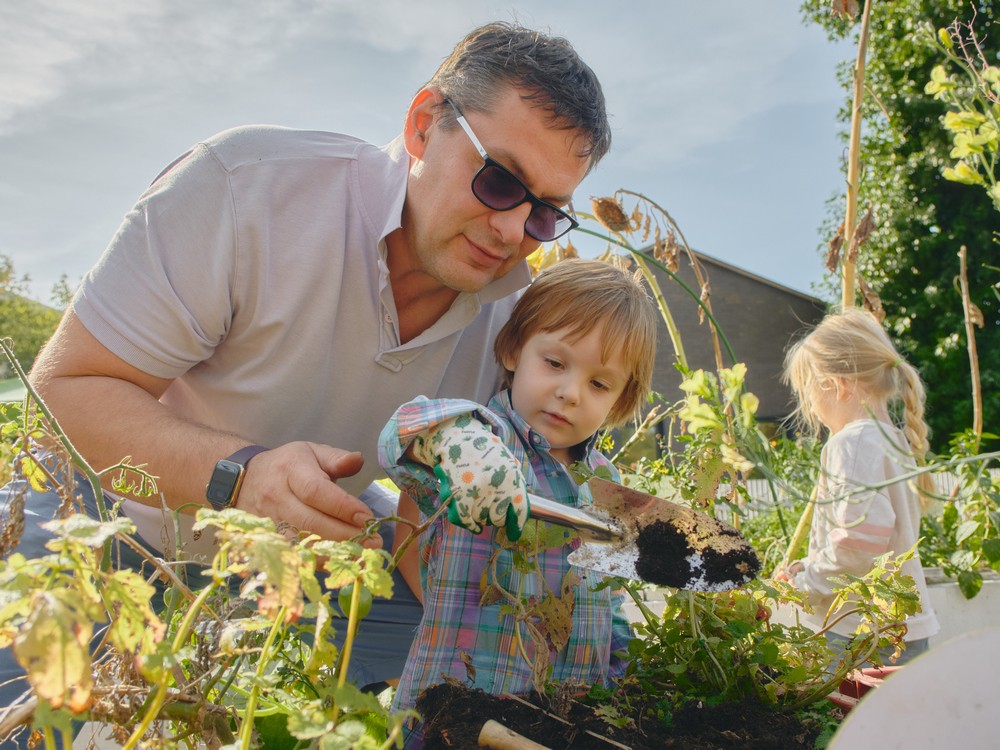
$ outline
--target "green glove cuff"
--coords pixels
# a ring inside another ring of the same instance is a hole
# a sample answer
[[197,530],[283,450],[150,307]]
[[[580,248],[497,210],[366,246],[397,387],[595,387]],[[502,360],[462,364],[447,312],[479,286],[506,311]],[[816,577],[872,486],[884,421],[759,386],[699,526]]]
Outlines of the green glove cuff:
[[[506,514],[505,525],[507,536],[510,541],[515,542],[520,538],[523,532],[523,528],[519,526],[517,514],[512,503],[508,507]],[[530,502],[525,492],[525,517],[530,519]]]
[[463,528],[469,528],[462,521],[459,515],[456,505],[452,500],[452,489],[450,481],[447,474],[439,462],[434,467],[434,472],[439,480],[439,495],[441,503],[448,503],[448,517],[450,522]]

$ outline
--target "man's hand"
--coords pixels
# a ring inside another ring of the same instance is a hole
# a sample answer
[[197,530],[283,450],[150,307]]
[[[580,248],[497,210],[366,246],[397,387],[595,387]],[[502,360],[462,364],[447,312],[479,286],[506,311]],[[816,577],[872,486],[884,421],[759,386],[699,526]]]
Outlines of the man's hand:
[[449,519],[475,533],[481,533],[484,524],[505,525],[510,540],[518,540],[530,514],[525,483],[517,461],[500,439],[483,423],[471,415],[463,414],[429,429],[414,440],[410,454],[417,460],[433,468],[442,482],[441,499],[450,499]]
[[[325,539],[344,540],[360,534],[365,523],[373,517],[372,511],[362,502],[339,487],[335,480],[356,474],[364,464],[362,454],[308,442],[294,442],[261,453],[255,457],[248,467],[235,507],[262,516],[271,517],[277,524],[289,524],[300,531],[317,534]],[[363,541],[367,547],[381,547],[382,539],[376,535]]]

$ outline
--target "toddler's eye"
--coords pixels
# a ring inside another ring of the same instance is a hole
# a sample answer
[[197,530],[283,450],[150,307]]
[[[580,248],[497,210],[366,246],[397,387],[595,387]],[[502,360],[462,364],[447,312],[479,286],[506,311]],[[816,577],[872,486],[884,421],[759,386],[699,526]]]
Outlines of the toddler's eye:
[[545,361],[548,365],[554,369],[561,369],[562,365],[561,361],[550,357],[546,357]]
[[593,387],[598,390],[605,391],[609,390],[609,384],[599,381],[592,381]]

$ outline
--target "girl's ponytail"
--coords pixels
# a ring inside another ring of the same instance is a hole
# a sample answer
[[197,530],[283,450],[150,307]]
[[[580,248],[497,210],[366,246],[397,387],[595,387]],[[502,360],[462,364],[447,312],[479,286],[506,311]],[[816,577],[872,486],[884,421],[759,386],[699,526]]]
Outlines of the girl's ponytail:
[[[892,366],[898,371],[899,393],[904,404],[903,430],[918,466],[923,466],[929,449],[928,427],[924,419],[925,401],[925,390],[921,379],[915,368],[903,359],[896,359]],[[924,512],[930,507],[936,492],[934,480],[929,471],[920,474],[916,481],[921,508]]]

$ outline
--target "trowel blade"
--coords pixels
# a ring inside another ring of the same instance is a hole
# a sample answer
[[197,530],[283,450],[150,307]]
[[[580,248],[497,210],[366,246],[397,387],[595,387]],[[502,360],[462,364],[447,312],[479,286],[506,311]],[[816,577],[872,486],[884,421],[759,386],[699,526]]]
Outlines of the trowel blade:
[[624,529],[622,540],[610,544],[582,543],[568,558],[572,564],[612,576],[641,580],[654,584],[701,592],[725,591],[747,583],[760,570],[760,562],[750,544],[735,528],[704,513],[594,476],[587,483],[593,503],[587,512],[616,519]]

